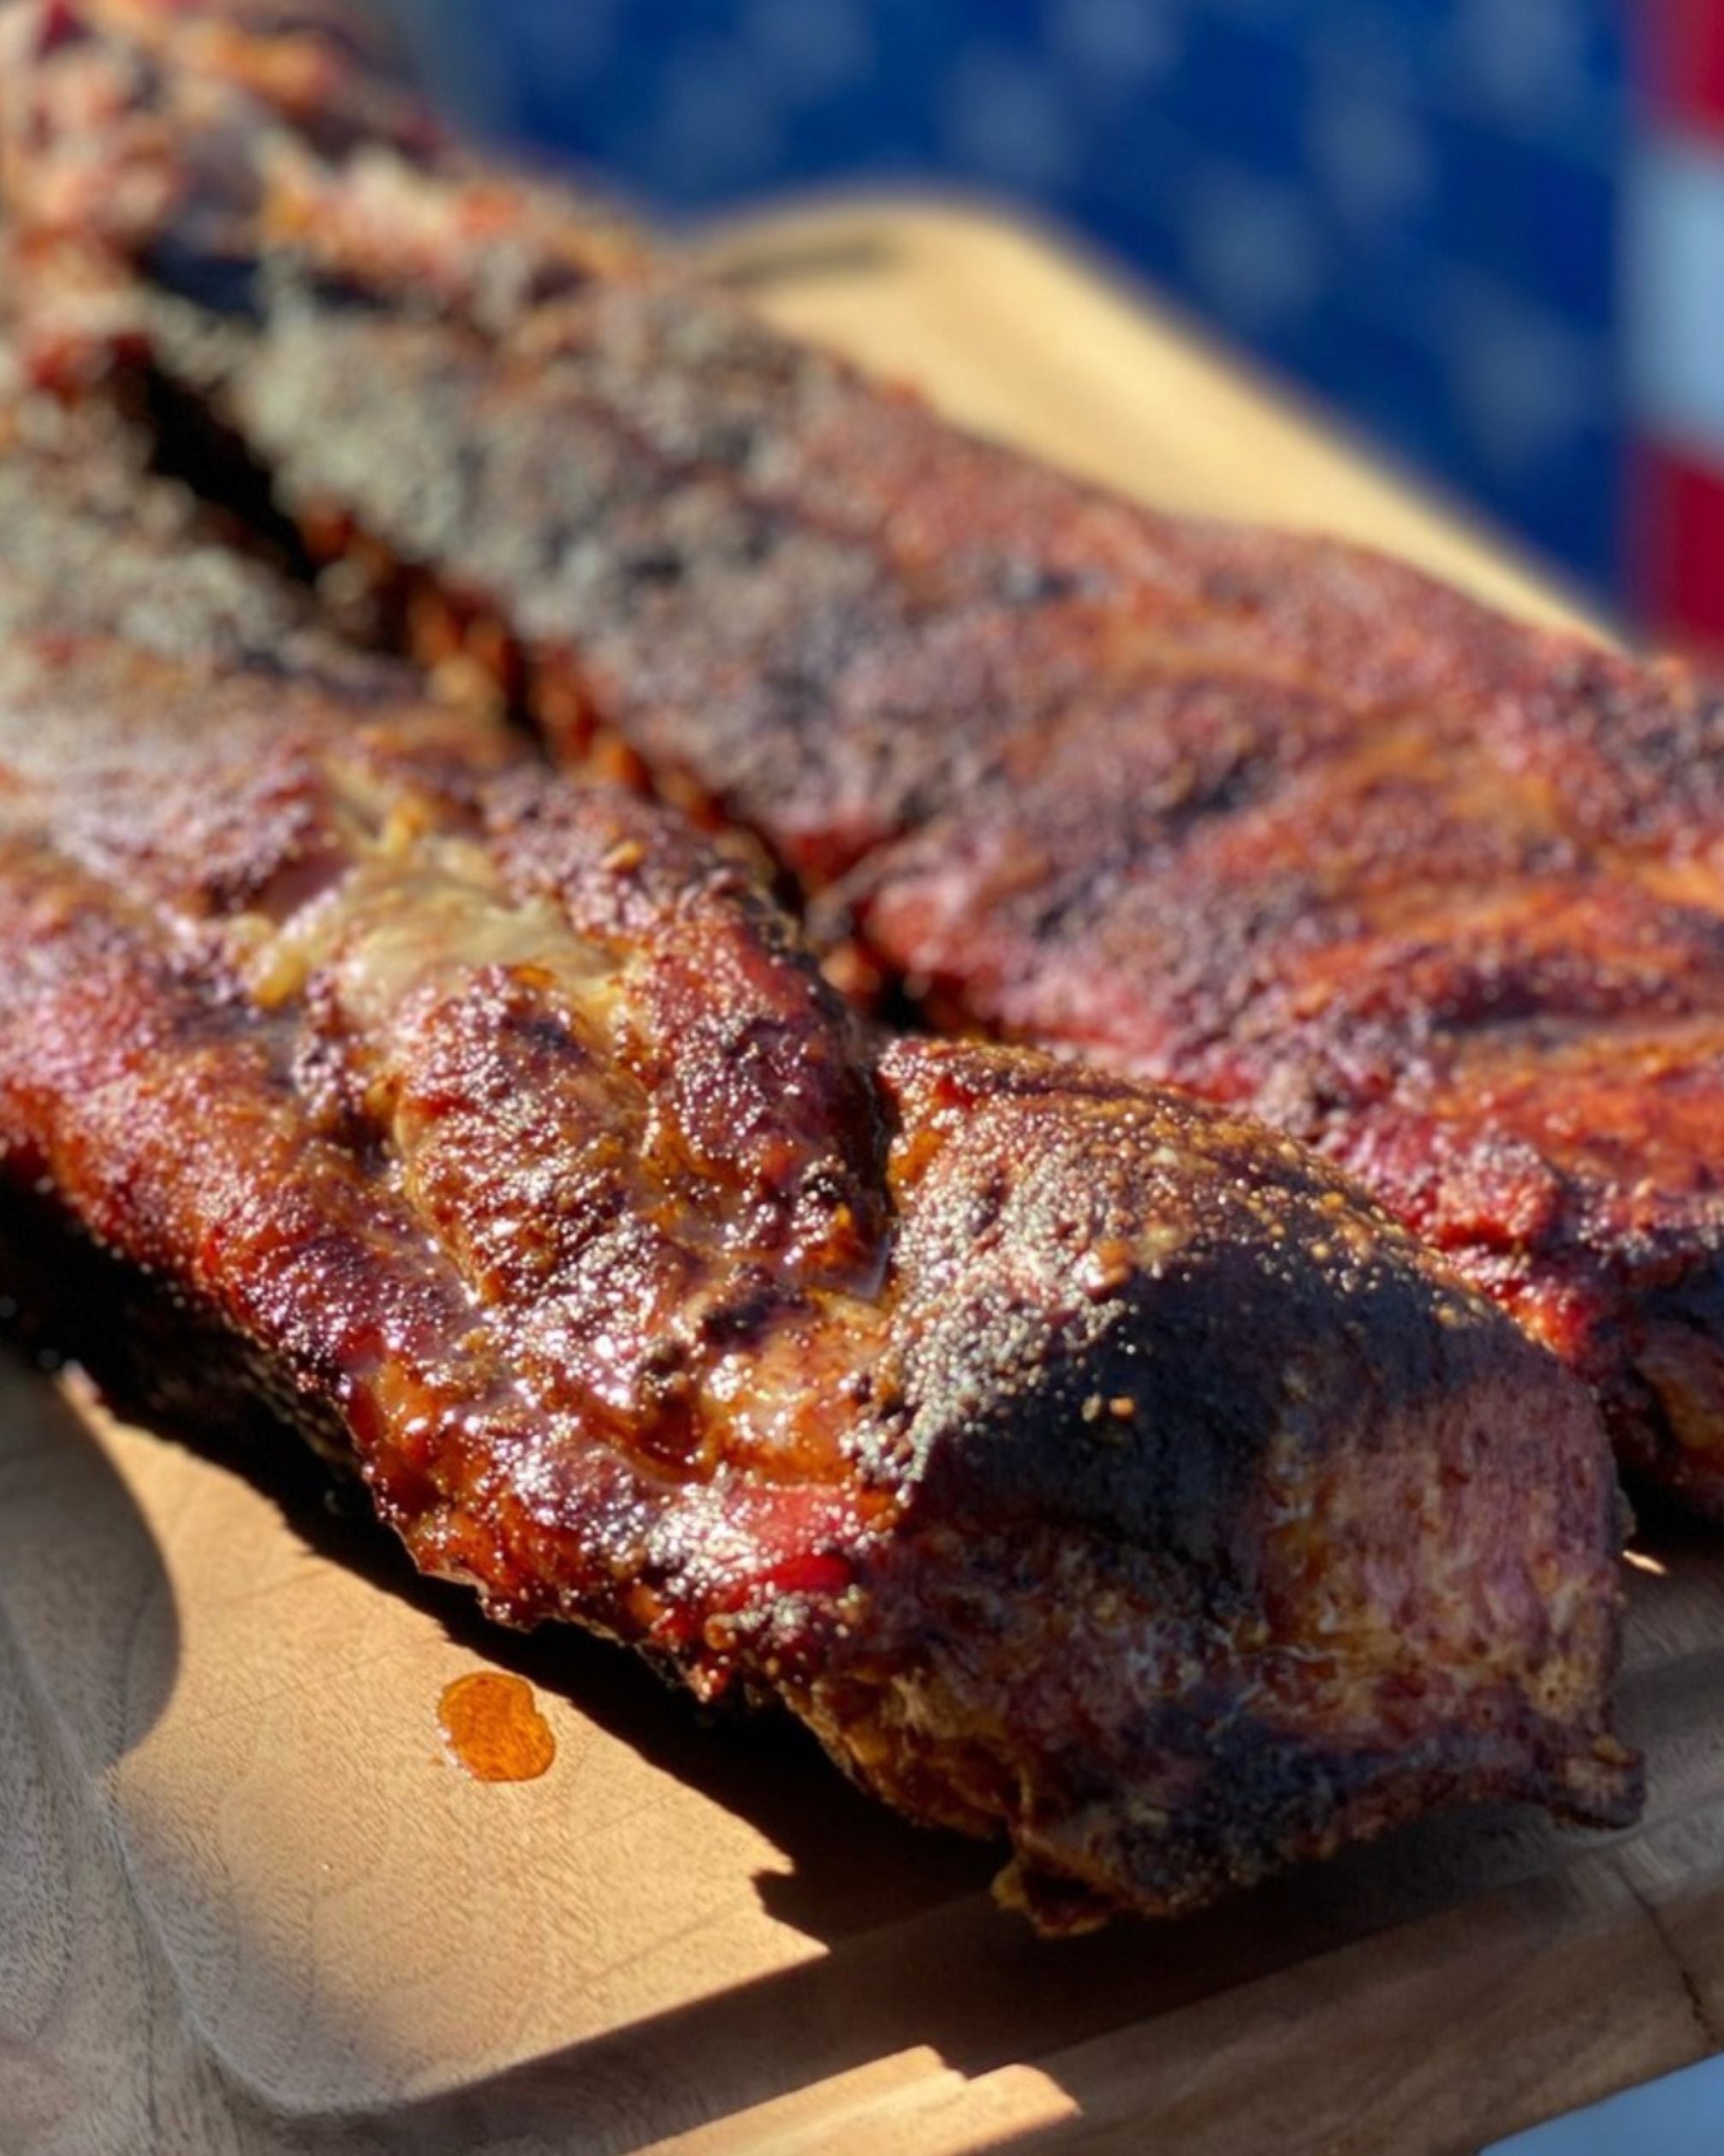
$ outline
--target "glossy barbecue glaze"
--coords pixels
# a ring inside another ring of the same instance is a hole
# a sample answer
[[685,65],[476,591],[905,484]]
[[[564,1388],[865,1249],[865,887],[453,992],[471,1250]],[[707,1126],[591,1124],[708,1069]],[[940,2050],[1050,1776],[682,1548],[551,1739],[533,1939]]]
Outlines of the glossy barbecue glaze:
[[1525,1794],[1584,1819],[1626,1816],[1636,1775],[1603,1719],[1617,1623],[1614,1478],[1584,1391],[1327,1167],[1256,1123],[1021,1051],[865,1038],[745,875],[657,805],[556,778],[485,722],[423,702],[409,676],[329,646],[260,570],[205,546],[131,475],[14,442],[0,460],[0,999],[1,1229],[28,1295],[68,1267],[70,1344],[123,1365],[128,1389],[206,1419],[247,1392],[351,1458],[423,1567],[470,1581],[501,1618],[573,1618],[637,1645],[698,1690],[782,1699],[859,1779],[918,1818],[1012,1838],[1007,1892],[1055,1929],[1117,1907],[1172,1910],[1440,1802]]
[[[1724,706],[1690,678],[1518,627],[1388,562],[1319,543],[1166,521],[969,439],[766,328],[550,191],[520,188],[398,122],[395,150],[320,157],[299,115],[235,94],[280,38],[211,58],[183,35],[168,66],[159,3],[14,9],[9,192],[62,284],[104,289],[164,369],[243,435],[313,542],[379,579],[424,655],[467,648],[531,704],[567,757],[605,756],[764,835],[811,892],[845,978],[903,978],[943,1020],[1038,1042],[1249,1105],[1335,1155],[1594,1384],[1627,1461],[1703,1509],[1724,1514],[1724,1201],[1714,1170],[1724,1135]],[[325,103],[338,114],[366,80],[327,57]]]

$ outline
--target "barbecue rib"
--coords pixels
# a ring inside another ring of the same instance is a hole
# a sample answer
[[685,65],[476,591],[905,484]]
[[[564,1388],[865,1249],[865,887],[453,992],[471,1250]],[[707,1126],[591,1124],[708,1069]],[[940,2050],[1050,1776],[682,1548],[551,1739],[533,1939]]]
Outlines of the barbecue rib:
[[14,442],[0,460],[0,1224],[27,1295],[68,1267],[84,1305],[74,1342],[182,1413],[254,1395],[360,1470],[422,1568],[471,1581],[500,1618],[579,1620],[642,1647],[697,1689],[781,1699],[856,1778],[917,1819],[1012,1838],[1008,1891],[1049,1930],[1079,1927],[1115,1906],[1170,1911],[1438,1803],[1520,1794],[1593,1821],[1631,1814],[1637,1774],[1603,1719],[1619,1615],[1610,1460],[1584,1390],[1324,1165],[1257,1124],[1022,1051],[919,1041],[872,1046],[746,877],[659,804],[552,777],[497,727],[424,700],[406,673],[328,646],[260,569],[199,543],[127,473]]
[[1162,520],[974,441],[770,331],[556,191],[516,183],[466,158],[317,34],[209,26],[161,0],[15,5],[4,63],[6,193],[39,257],[49,323],[120,325],[152,348],[172,431],[219,423],[244,439],[312,541],[380,579],[425,657],[467,647],[528,700],[564,754],[638,759],[662,789],[762,833],[811,893],[846,959],[919,989],[934,1015],[1181,1083],[1258,1111],[1343,1162],[1594,1385],[1626,1461],[1702,1509],[1724,1517],[1724,942],[1716,855],[1724,841],[1724,706],[1684,676],[1518,627],[1390,563],[1334,545]]

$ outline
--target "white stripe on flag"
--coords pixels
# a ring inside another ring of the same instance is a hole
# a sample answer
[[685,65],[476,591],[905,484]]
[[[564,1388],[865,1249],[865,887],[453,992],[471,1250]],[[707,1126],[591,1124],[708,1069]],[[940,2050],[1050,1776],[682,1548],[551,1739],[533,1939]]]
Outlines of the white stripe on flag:
[[1630,397],[1638,422],[1668,444],[1724,458],[1724,145],[1709,146],[1673,135],[1644,139],[1632,168],[1624,225],[1622,274]]

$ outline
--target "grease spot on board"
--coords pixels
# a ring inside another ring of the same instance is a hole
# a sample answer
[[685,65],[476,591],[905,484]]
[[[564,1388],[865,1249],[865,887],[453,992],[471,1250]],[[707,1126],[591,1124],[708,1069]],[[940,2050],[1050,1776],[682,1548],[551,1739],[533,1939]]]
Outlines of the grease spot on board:
[[444,1688],[439,1699],[438,1720],[445,1752],[450,1760],[474,1779],[490,1783],[520,1782],[540,1778],[555,1761],[557,1745],[550,1726],[538,1707],[532,1684],[515,1676],[481,1671],[457,1679]]

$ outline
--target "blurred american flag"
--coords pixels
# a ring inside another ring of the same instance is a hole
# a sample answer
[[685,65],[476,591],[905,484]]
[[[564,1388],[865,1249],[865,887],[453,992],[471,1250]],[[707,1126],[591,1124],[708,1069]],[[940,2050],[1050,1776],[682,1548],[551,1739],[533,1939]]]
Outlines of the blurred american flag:
[[1066,219],[1601,591],[1637,599],[1661,631],[1724,636],[1724,0],[394,0],[450,93],[490,130],[585,159],[657,208],[704,212],[800,186],[852,179],[977,186]]
[[1639,128],[1632,162],[1623,253],[1624,310],[1630,402],[1636,440],[1631,532],[1636,598],[1654,632],[1724,649],[1724,0],[1646,0],[1639,16]]

